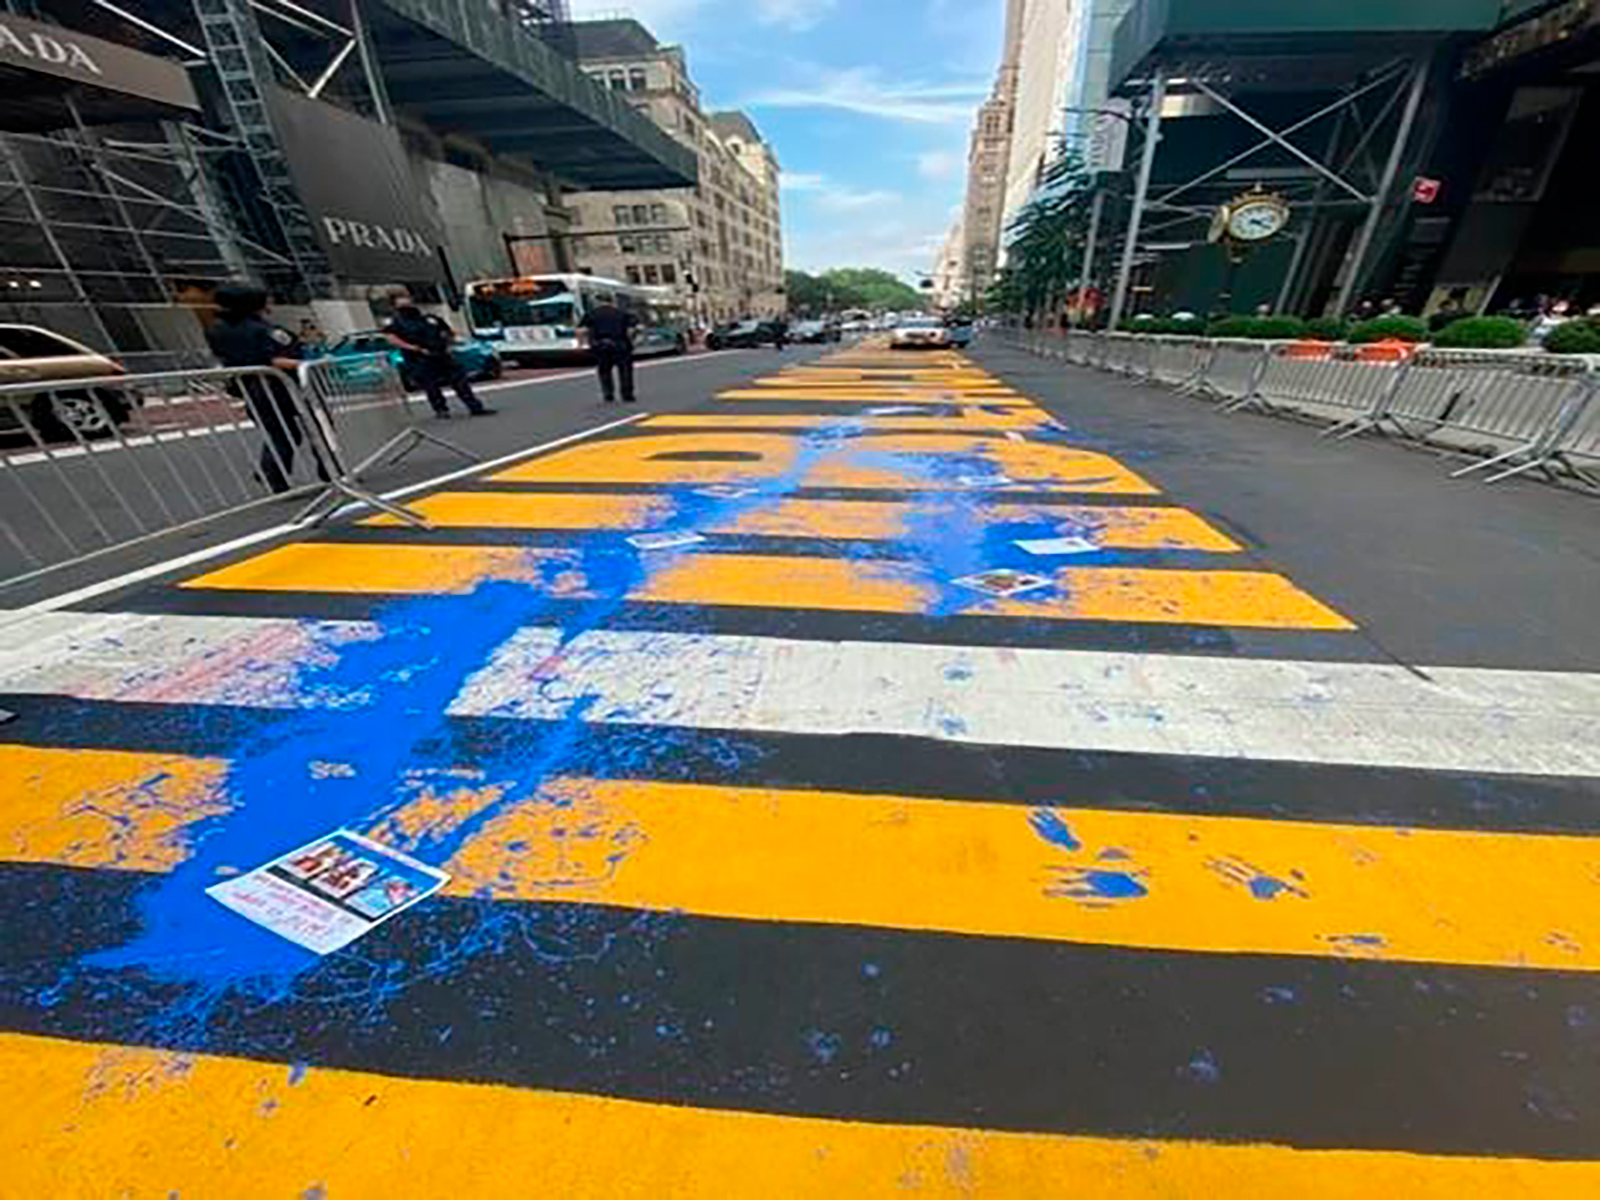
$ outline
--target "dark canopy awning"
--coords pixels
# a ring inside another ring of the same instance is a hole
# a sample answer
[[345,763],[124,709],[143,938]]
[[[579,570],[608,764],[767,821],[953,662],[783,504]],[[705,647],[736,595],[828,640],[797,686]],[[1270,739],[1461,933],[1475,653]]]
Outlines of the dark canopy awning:
[[584,191],[689,187],[697,182],[697,157],[612,92],[589,79],[573,62],[512,24],[488,3],[465,4],[460,0],[381,0],[369,6],[370,26],[385,87],[395,107],[413,114],[433,129],[473,136],[497,153],[520,155]]

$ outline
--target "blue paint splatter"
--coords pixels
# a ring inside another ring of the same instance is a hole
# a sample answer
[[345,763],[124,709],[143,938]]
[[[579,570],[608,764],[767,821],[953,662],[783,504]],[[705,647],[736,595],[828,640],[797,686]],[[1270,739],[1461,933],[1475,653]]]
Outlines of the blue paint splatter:
[[813,1058],[822,1065],[828,1065],[836,1058],[842,1046],[842,1039],[836,1034],[812,1029],[805,1032],[804,1041]]
[[877,963],[863,963],[862,969],[862,973],[865,978],[872,979],[878,978],[881,974],[881,968]]
[[1029,822],[1036,834],[1045,841],[1069,851],[1077,851],[1082,848],[1082,844],[1072,831],[1069,825],[1054,810],[1047,808],[1039,808],[1032,811],[1029,816]]
[[309,1071],[309,1064],[297,1061],[291,1064],[288,1075],[288,1083],[292,1086],[298,1086],[306,1077]]
[[1298,998],[1296,990],[1292,987],[1286,986],[1268,986],[1262,990],[1262,998],[1265,1003],[1273,1005],[1290,1004],[1296,1003]]
[[878,1027],[873,1029],[869,1035],[869,1045],[875,1049],[884,1049],[891,1045],[893,1038],[892,1031],[884,1027]]
[[1256,899],[1269,901],[1275,899],[1282,893],[1295,891],[1288,883],[1266,875],[1258,875],[1249,882],[1249,890]]
[[1138,873],[1093,869],[1072,869],[1061,873],[1061,880],[1046,890],[1048,896],[1062,896],[1089,904],[1118,903],[1139,900],[1149,895],[1149,890]]
[[1221,1069],[1214,1056],[1209,1050],[1202,1049],[1196,1052],[1184,1069],[1184,1073],[1195,1082],[1208,1085],[1216,1084],[1221,1078]]

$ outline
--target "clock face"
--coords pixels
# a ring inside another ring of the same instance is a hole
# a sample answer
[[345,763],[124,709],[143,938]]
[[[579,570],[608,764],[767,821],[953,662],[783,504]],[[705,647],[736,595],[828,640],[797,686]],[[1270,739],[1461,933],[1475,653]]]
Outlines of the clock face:
[[1289,215],[1288,210],[1280,203],[1274,200],[1261,200],[1242,204],[1232,211],[1228,223],[1228,232],[1236,239],[1242,241],[1258,241],[1272,237],[1287,225]]

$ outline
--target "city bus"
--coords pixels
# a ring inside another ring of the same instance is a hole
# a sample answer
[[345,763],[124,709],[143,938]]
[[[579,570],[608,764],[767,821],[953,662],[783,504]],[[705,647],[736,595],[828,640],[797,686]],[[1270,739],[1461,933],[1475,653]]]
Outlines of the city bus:
[[689,325],[686,312],[668,288],[638,286],[593,276],[574,274],[547,274],[470,282],[465,289],[473,336],[494,343],[502,358],[529,365],[572,359],[585,353],[578,337],[579,323],[586,312],[606,299],[638,317],[634,347],[638,356],[684,352],[688,349]]

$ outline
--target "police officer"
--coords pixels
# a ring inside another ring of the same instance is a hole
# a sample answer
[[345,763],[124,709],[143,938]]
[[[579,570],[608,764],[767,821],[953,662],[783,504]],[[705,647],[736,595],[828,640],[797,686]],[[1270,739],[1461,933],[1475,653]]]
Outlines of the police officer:
[[588,344],[595,358],[603,400],[607,404],[615,402],[616,390],[613,373],[620,377],[622,402],[635,403],[632,329],[639,323],[634,313],[623,311],[610,301],[603,301],[588,310],[579,323],[586,335]]
[[402,290],[390,294],[395,314],[383,330],[389,341],[402,351],[411,374],[424,391],[436,418],[447,419],[449,414],[442,384],[449,383],[470,416],[488,415],[496,411],[483,405],[474,392],[465,372],[450,349],[455,336],[448,324],[437,316],[423,313],[408,293]]
[[[224,284],[214,293],[220,316],[206,334],[214,355],[225,367],[273,367],[291,374],[297,370],[303,353],[296,336],[267,320],[268,298],[264,289],[250,282]],[[265,438],[260,454],[260,478],[275,494],[288,491],[297,447],[305,441],[304,428],[293,395],[281,380],[266,376],[251,376],[236,381],[231,390],[244,399],[252,419]],[[329,478],[314,445],[312,451],[320,479]]]

